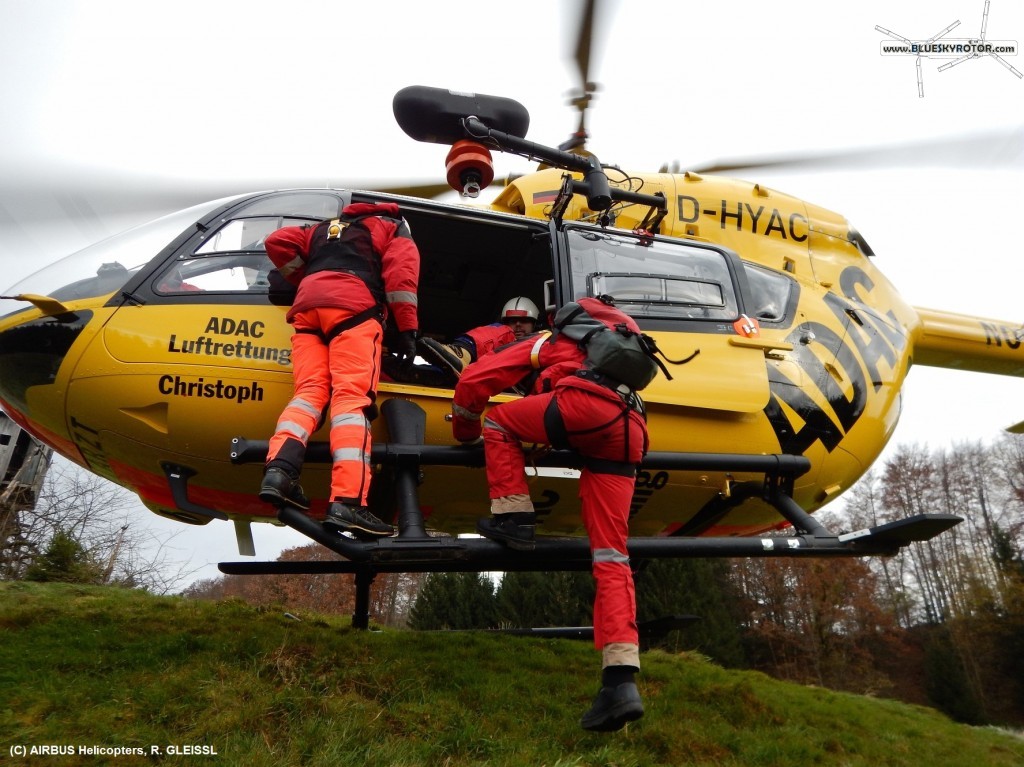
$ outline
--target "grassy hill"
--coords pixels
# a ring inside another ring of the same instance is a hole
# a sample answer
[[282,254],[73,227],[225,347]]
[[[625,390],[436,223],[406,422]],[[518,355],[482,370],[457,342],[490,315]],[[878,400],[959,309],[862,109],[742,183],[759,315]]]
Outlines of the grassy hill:
[[[103,587],[5,582],[0,592],[0,765],[97,765],[204,764],[226,766],[339,765],[401,766],[522,765],[716,765],[926,765],[938,767],[1024,765],[1024,739],[1006,732],[958,725],[931,709],[779,682],[759,673],[727,671],[694,654],[646,653],[640,683],[648,715],[619,733],[588,734],[576,724],[596,690],[599,656],[588,643],[473,633],[360,632],[349,628],[347,619],[257,609],[237,601],[203,602]],[[31,747],[58,746],[64,750],[94,749],[69,756],[31,755]],[[117,755],[112,749],[143,749],[147,756]]]

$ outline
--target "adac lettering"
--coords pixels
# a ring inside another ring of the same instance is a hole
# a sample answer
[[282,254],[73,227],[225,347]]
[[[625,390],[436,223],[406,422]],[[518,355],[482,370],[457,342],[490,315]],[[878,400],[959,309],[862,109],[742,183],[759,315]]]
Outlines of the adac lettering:
[[807,241],[809,226],[806,217],[799,213],[786,214],[773,207],[769,209],[763,205],[755,207],[746,202],[722,200],[717,207],[702,207],[699,199],[686,195],[677,195],[677,218],[684,223],[696,223],[702,215],[718,220],[721,229],[733,228],[737,231],[743,231],[802,242]]
[[229,317],[221,317],[213,316],[209,320],[204,332],[220,335],[243,336],[253,338],[262,338],[265,327],[265,323],[261,321],[250,322],[244,319],[239,320]]
[[263,361],[274,362],[282,366],[291,365],[291,349],[264,345],[249,339],[263,339],[266,326],[263,321],[253,321],[229,317],[211,316],[205,326],[203,334],[192,337],[179,337],[177,333],[172,333],[169,338],[167,348],[168,353],[234,358],[250,361]]
[[219,379],[215,381],[207,381],[202,377],[190,381],[180,376],[164,375],[159,379],[158,388],[161,394],[179,397],[224,399],[233,400],[239,404],[248,401],[264,401],[264,389],[255,380],[250,384],[231,384]]
[[1021,343],[1020,328],[1009,328],[1004,325],[997,325],[985,322],[980,323],[986,335],[986,345],[993,346],[1001,346],[1005,344],[1008,348],[1015,350],[1020,349]]
[[[906,345],[906,337],[895,324],[859,300],[859,291],[871,292],[873,284],[867,274],[855,266],[843,271],[839,283],[845,296],[831,293],[826,295],[825,302],[846,330],[842,338],[831,327],[815,322],[804,323],[786,338],[794,347],[794,358],[833,411],[829,414],[800,388],[773,367],[768,368],[771,397],[765,412],[785,453],[801,454],[818,439],[830,453],[862,416],[870,397],[886,383],[879,369],[882,363],[893,372]],[[780,404],[781,400],[799,415],[803,423],[799,429],[795,429]],[[843,380],[842,387],[814,350],[824,348],[829,364]],[[807,338],[815,339],[809,344],[802,342]]]
[[631,518],[638,514],[653,494],[664,487],[668,483],[669,475],[664,470],[653,473],[645,470],[639,470],[636,477],[633,496],[630,504],[629,517]]

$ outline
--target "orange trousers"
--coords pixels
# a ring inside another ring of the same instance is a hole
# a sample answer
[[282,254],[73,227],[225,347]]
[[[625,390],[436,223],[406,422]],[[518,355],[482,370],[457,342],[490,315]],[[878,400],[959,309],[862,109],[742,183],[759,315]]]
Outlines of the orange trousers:
[[296,314],[293,319],[292,356],[294,387],[293,398],[282,412],[269,445],[267,464],[283,464],[297,472],[301,469],[306,447],[311,436],[322,424],[329,405],[330,419],[330,445],[332,457],[331,499],[354,505],[366,505],[371,481],[371,435],[366,410],[375,400],[380,373],[383,333],[382,325],[376,319],[369,319],[336,335],[328,342],[324,339],[337,325],[353,315],[350,311],[331,308],[314,308]]

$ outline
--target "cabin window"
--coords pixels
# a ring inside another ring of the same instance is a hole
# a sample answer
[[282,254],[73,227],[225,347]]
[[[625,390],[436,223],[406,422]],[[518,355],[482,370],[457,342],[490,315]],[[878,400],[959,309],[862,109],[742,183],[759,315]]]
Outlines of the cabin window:
[[567,230],[571,265],[573,298],[605,294],[613,296],[618,307],[635,317],[683,319],[733,320],[739,313],[735,289],[724,254],[714,250],[630,235],[572,228]]

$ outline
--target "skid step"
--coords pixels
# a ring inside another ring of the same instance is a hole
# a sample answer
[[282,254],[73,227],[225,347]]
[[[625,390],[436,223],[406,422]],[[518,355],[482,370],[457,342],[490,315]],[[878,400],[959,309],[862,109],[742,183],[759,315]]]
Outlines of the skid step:
[[902,547],[914,542],[921,542],[929,540],[948,530],[963,521],[963,518],[952,514],[936,513],[934,514],[922,514],[884,524],[879,526],[846,533],[838,536],[840,542],[856,542],[889,543]]

